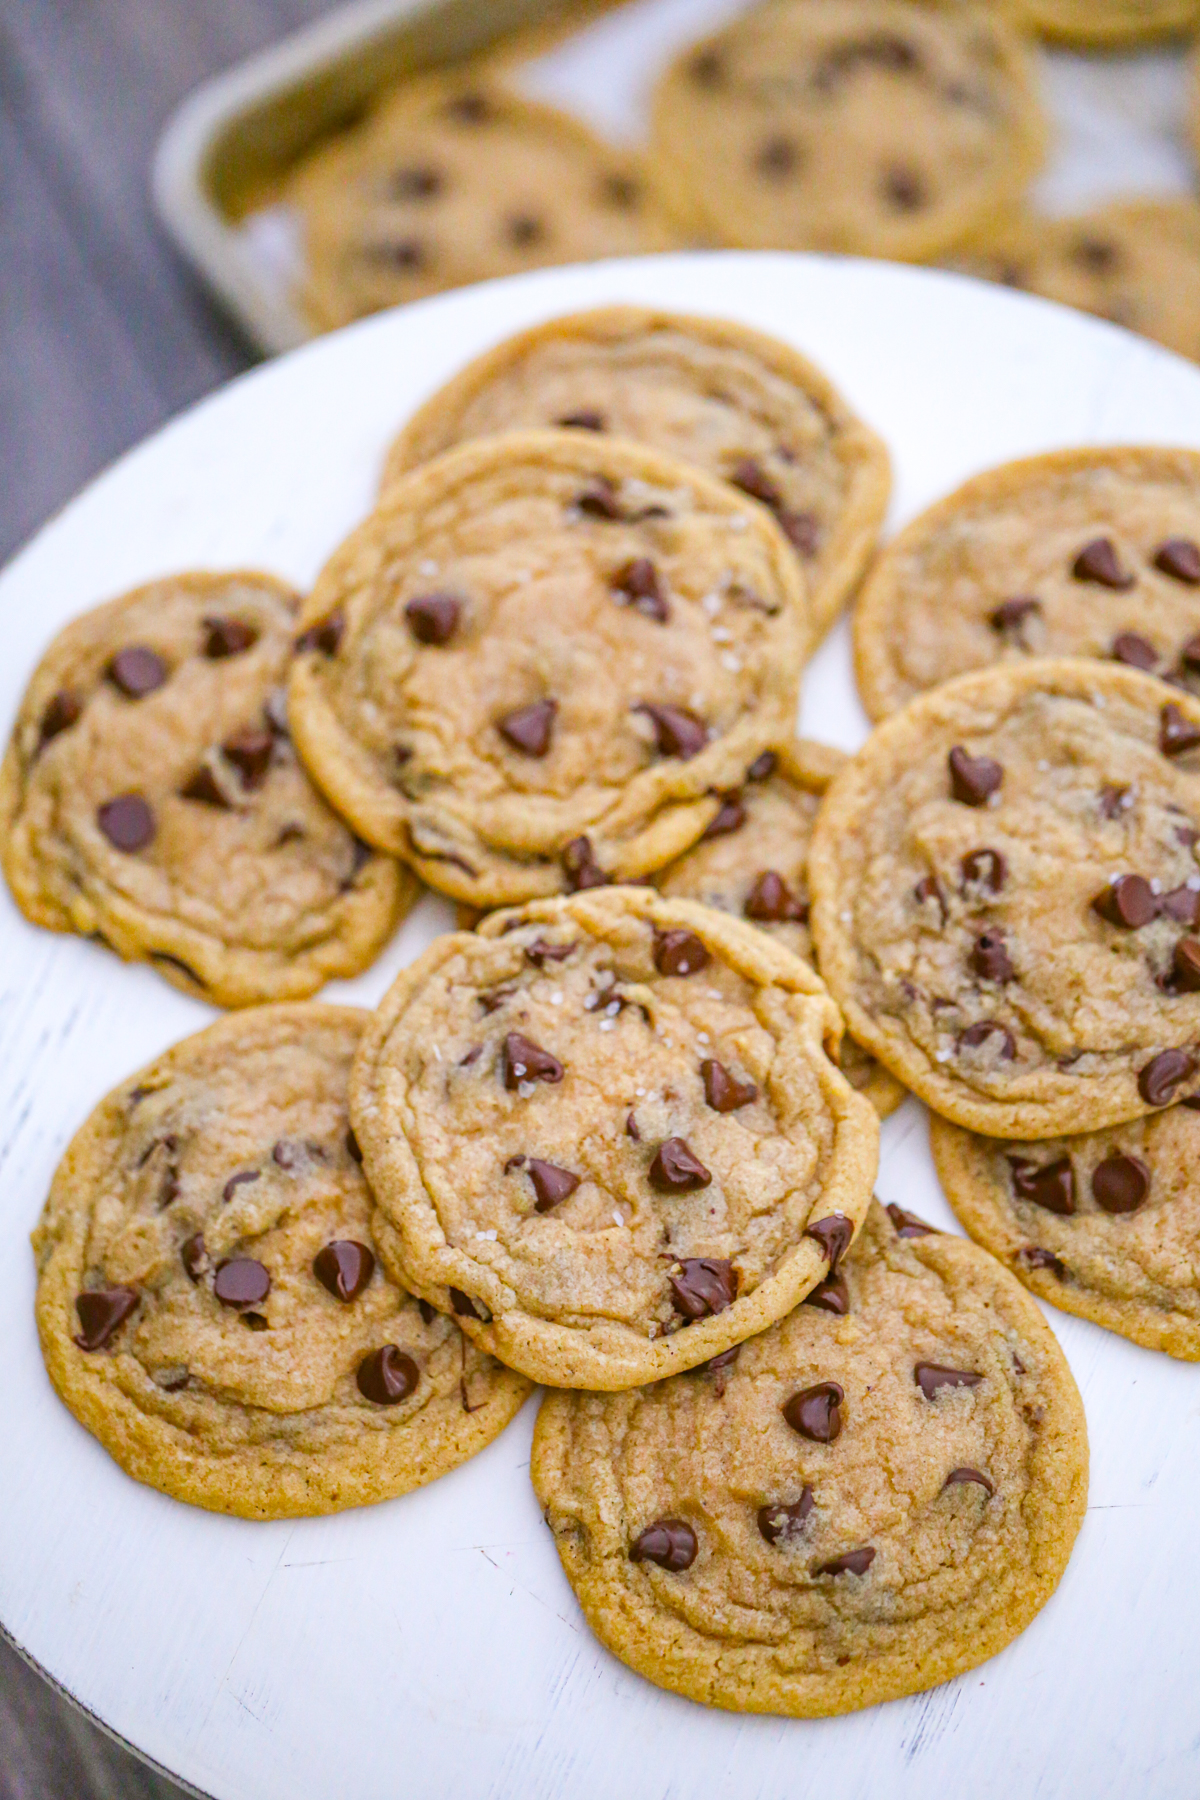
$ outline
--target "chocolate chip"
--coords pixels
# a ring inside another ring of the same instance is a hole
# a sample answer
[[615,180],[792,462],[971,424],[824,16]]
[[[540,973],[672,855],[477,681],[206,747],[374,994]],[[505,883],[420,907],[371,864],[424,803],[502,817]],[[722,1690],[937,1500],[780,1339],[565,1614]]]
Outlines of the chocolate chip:
[[771,750],[766,750],[755,759],[746,771],[747,780],[757,782],[770,778],[775,772],[778,762],[777,754]]
[[1000,892],[1007,878],[1008,872],[1006,860],[999,851],[987,846],[968,853],[963,857],[960,864],[962,888],[964,894],[972,887],[993,894]]
[[389,1406],[401,1402],[414,1392],[420,1381],[420,1372],[414,1359],[394,1345],[387,1344],[366,1356],[359,1365],[356,1377],[357,1385],[364,1398],[376,1405]]
[[602,414],[597,411],[589,409],[583,409],[563,416],[556,421],[557,427],[565,429],[580,429],[599,433],[605,431],[605,420]]
[[429,199],[441,192],[444,185],[444,177],[438,169],[428,165],[418,165],[397,169],[389,176],[388,187],[390,197],[398,202]]
[[903,1238],[910,1238],[936,1234],[935,1229],[918,1216],[903,1209],[897,1204],[892,1203],[887,1205],[886,1209],[897,1235]]
[[804,1486],[799,1500],[791,1503],[778,1503],[758,1508],[757,1523],[760,1534],[766,1542],[774,1546],[789,1544],[801,1535],[806,1521],[813,1508],[813,1493],[810,1487]]
[[784,180],[795,172],[802,160],[800,149],[793,139],[782,134],[774,134],[763,141],[754,155],[753,165],[760,175],[771,180]]
[[459,1288],[451,1287],[449,1292],[452,1309],[457,1316],[473,1318],[484,1324],[491,1323],[492,1313],[483,1302],[472,1298]]
[[365,1290],[371,1279],[375,1265],[375,1258],[369,1247],[355,1240],[334,1240],[324,1246],[317,1254],[312,1265],[315,1277],[333,1297],[344,1303],[351,1303]]
[[1079,552],[1072,567],[1072,574],[1077,581],[1095,583],[1115,590],[1124,590],[1134,586],[1135,576],[1123,569],[1117,549],[1109,537],[1099,537],[1086,544]]
[[1187,585],[1200,585],[1200,547],[1193,540],[1186,538],[1171,538],[1162,544],[1153,556],[1154,566],[1162,572]]
[[914,1380],[921,1390],[926,1400],[932,1401],[942,1388],[972,1388],[984,1380],[980,1374],[925,1362],[921,1362],[914,1366]]
[[840,1406],[845,1397],[843,1388],[836,1382],[825,1382],[797,1392],[783,1405],[782,1412],[789,1426],[799,1434],[815,1442],[832,1443],[839,1436],[842,1426]]
[[1185,937],[1175,945],[1173,960],[1173,972],[1175,983],[1181,991],[1191,993],[1200,992],[1200,939]]
[[642,1531],[629,1550],[629,1559],[637,1563],[649,1561],[671,1572],[682,1572],[692,1565],[698,1552],[698,1543],[694,1530],[686,1522],[675,1519],[664,1519],[655,1522]]
[[895,210],[903,212],[916,212],[928,204],[928,193],[924,178],[915,170],[898,166],[885,171],[881,179],[881,191],[883,196]]
[[1040,1164],[1011,1154],[1006,1157],[1010,1165],[1015,1195],[1058,1215],[1069,1216],[1075,1212],[1075,1178],[1070,1156],[1064,1155],[1047,1164]]
[[512,747],[523,754],[537,758],[545,757],[550,748],[555,718],[558,711],[558,702],[551,698],[545,698],[506,715],[497,722],[500,733]]
[[717,813],[701,835],[700,841],[706,841],[735,832],[743,827],[747,817],[746,808],[738,791],[722,795],[720,806]]
[[708,1106],[719,1113],[725,1114],[739,1109],[753,1102],[758,1097],[758,1089],[754,1081],[737,1079],[722,1063],[713,1059],[701,1061],[700,1070]]
[[1158,899],[1147,880],[1139,875],[1122,875],[1115,880],[1092,900],[1092,909],[1112,925],[1129,929],[1137,929],[1151,922],[1158,913]]
[[295,643],[295,651],[300,654],[316,651],[331,657],[338,651],[345,627],[345,614],[339,607],[324,619],[317,622],[300,634]]
[[961,746],[956,746],[949,753],[948,762],[953,799],[973,807],[983,806],[993,792],[998,791],[1003,781],[1003,769],[999,763],[988,757],[973,757]]
[[610,577],[610,588],[621,603],[632,606],[646,617],[656,622],[664,623],[669,619],[670,611],[665,591],[655,564],[648,557],[637,557],[624,564]]
[[850,1299],[848,1287],[844,1277],[840,1273],[828,1276],[814,1287],[805,1298],[803,1303],[838,1316],[845,1316],[849,1311]]
[[520,1153],[509,1156],[504,1165],[504,1172],[506,1176],[517,1169],[524,1168],[528,1160],[525,1154]]
[[1138,1087],[1141,1097],[1147,1104],[1157,1107],[1165,1106],[1174,1098],[1176,1088],[1195,1072],[1196,1064],[1194,1057],[1179,1049],[1167,1049],[1154,1056],[1141,1070],[1138,1077]]
[[706,89],[712,89],[721,85],[725,74],[724,63],[719,53],[714,49],[703,49],[695,54],[688,64],[688,74],[694,84]]
[[591,839],[586,836],[580,836],[568,841],[561,853],[561,860],[569,891],[583,891],[607,885],[609,878],[596,861]]
[[563,1080],[564,1066],[550,1053],[523,1035],[512,1032],[505,1036],[502,1053],[502,1064],[504,1084],[507,1090],[514,1091],[525,1081],[538,1081],[555,1084]]
[[806,922],[809,914],[809,904],[794,895],[788,885],[776,871],[766,870],[756,875],[743,906],[745,916],[759,922]]
[[[399,273],[410,273],[423,267],[428,259],[427,250],[420,238],[411,235],[401,238],[366,244],[361,253],[367,260]],[[313,648],[310,644],[303,648]]]
[[693,1191],[708,1186],[712,1179],[711,1173],[694,1155],[683,1138],[671,1137],[663,1142],[650,1165],[649,1178],[653,1186],[660,1191],[669,1193]]
[[969,958],[972,972],[980,979],[1000,983],[1005,983],[1015,978],[1016,971],[1007,951],[1003,936],[994,929],[982,933],[977,937]]
[[1189,720],[1176,703],[1168,703],[1160,711],[1160,748],[1164,754],[1170,757],[1180,756],[1200,745],[1200,727]]
[[418,1306],[421,1317],[426,1326],[430,1326],[438,1315],[434,1306],[428,1301],[422,1298],[418,1300]]
[[42,714],[39,729],[39,750],[54,738],[72,727],[79,719],[83,711],[82,703],[78,696],[70,690],[59,690],[49,701]]
[[564,944],[554,944],[539,938],[525,948],[524,956],[529,963],[539,969],[544,968],[547,963],[558,963],[566,960],[572,955],[577,947],[575,942]]
[[636,705],[633,710],[644,714],[649,718],[655,729],[657,751],[662,755],[690,759],[704,748],[708,740],[707,728],[703,721],[690,711],[669,705],[642,702]]
[[627,1115],[625,1127],[626,1134],[632,1141],[641,1142],[641,1132],[637,1124],[635,1112],[631,1110]]
[[478,997],[478,1003],[484,1015],[489,1016],[503,1005],[517,991],[512,987],[504,987],[487,992],[481,993]]
[[820,546],[821,536],[820,522],[813,513],[777,507],[775,514],[778,523],[794,549],[806,556],[814,556]]
[[1124,811],[1128,810],[1133,800],[1132,790],[1125,786],[1107,785],[1101,791],[1099,798],[1099,808],[1103,818],[1111,820],[1117,818]]
[[1025,1246],[1017,1252],[1017,1260],[1030,1269],[1047,1269],[1059,1280],[1066,1281],[1066,1269],[1060,1258],[1051,1251],[1035,1246]]
[[203,621],[205,636],[202,650],[205,657],[211,660],[218,660],[240,654],[251,648],[258,639],[258,631],[237,618],[230,617],[206,617]]
[[1092,1192],[1098,1206],[1109,1214],[1126,1214],[1138,1209],[1147,1197],[1151,1182],[1151,1170],[1142,1159],[1132,1155],[1116,1152],[1104,1159],[1096,1168],[1092,1177]]
[[1183,668],[1189,672],[1194,673],[1200,672],[1200,632],[1189,638],[1182,647],[1180,654],[1180,661]]
[[271,1285],[270,1275],[264,1266],[256,1260],[244,1257],[235,1257],[218,1264],[213,1286],[215,1296],[221,1304],[231,1307],[255,1306],[267,1298]]
[[475,91],[466,91],[448,100],[444,109],[446,115],[458,123],[473,126],[490,122],[494,116],[493,104],[485,94]]
[[1031,597],[1016,597],[1003,602],[988,614],[988,621],[993,630],[1004,636],[1020,638],[1027,620],[1041,615],[1042,609],[1040,601]]
[[1111,656],[1122,664],[1149,672],[1155,669],[1159,659],[1153,645],[1146,639],[1135,633],[1125,632],[1117,635],[1112,641]]
[[1185,885],[1158,896],[1158,914],[1167,916],[1182,924],[1196,926],[1200,921],[1200,891]]
[[611,480],[603,476],[592,478],[577,497],[576,504],[579,510],[589,517],[611,521],[621,520],[624,516],[617,491]]
[[405,615],[411,635],[421,644],[438,646],[446,644],[454,635],[460,622],[463,604],[459,598],[448,593],[437,592],[414,597],[405,606]]
[[163,659],[154,651],[144,646],[132,646],[121,649],[111,660],[106,671],[108,679],[125,697],[139,699],[163,686],[168,678],[168,668]]
[[849,1248],[854,1236],[854,1227],[852,1221],[842,1213],[834,1213],[812,1223],[806,1227],[804,1235],[813,1238],[820,1246],[828,1262],[828,1275],[835,1274],[841,1259]]
[[[720,1313],[732,1304],[737,1295],[739,1276],[729,1260],[710,1258],[681,1259],[679,1274],[668,1277],[675,1308],[690,1322]],[[708,1178],[706,1172],[705,1183],[693,1182],[691,1186],[705,1185]]]
[[505,221],[505,234],[509,242],[516,248],[526,248],[541,242],[547,236],[547,229],[543,221],[531,214],[519,213],[511,216]]
[[182,1265],[190,1280],[195,1284],[209,1269],[210,1261],[203,1234],[196,1233],[183,1243],[180,1253]]
[[876,1556],[875,1547],[864,1546],[847,1552],[814,1567],[813,1574],[817,1576],[836,1576],[847,1573],[860,1576],[866,1573]]
[[734,1345],[729,1349],[709,1359],[698,1366],[698,1373],[710,1373],[718,1377],[714,1387],[719,1398],[724,1394],[728,1372],[738,1360],[741,1345]]
[[956,1041],[958,1051],[977,1049],[995,1039],[1000,1039],[997,1054],[1000,1060],[1006,1061],[1015,1059],[1016,1049],[1015,1041],[1010,1031],[995,1021],[984,1020],[970,1025],[960,1033]]
[[1112,273],[1121,260],[1121,254],[1117,245],[1110,240],[1085,235],[1077,238],[1070,249],[1070,257],[1078,266],[1093,274],[1104,275]]
[[654,934],[653,958],[657,971],[664,976],[686,977],[704,968],[710,961],[710,953],[696,933],[686,928],[678,928]]
[[951,1486],[963,1484],[976,1484],[983,1488],[989,1497],[995,1493],[994,1484],[986,1474],[975,1468],[968,1466],[960,1466],[949,1473],[943,1485],[943,1491]]
[[206,764],[202,764],[196,772],[179,791],[180,797],[212,806],[216,808],[228,810],[230,804],[224,793],[218,784],[211,768]]
[[774,511],[784,503],[781,489],[759,462],[752,458],[743,458],[737,464],[729,478],[731,484]]
[[948,909],[944,892],[941,883],[936,875],[931,873],[921,878],[914,886],[913,895],[920,906],[930,902],[935,902],[939,911],[941,921],[944,925],[948,917]]
[[260,1170],[244,1170],[233,1175],[225,1184],[222,1191],[223,1202],[228,1203],[233,1199],[236,1189],[241,1185],[258,1181],[260,1177]]
[[375,853],[372,847],[356,836],[352,836],[350,868],[339,884],[340,892],[347,892],[353,887],[359,874],[372,860]]
[[97,811],[97,822],[100,830],[115,848],[126,853],[133,853],[146,847],[155,837],[156,827],[153,813],[144,798],[136,794],[125,794],[102,804]]
[[571,1195],[580,1186],[582,1177],[549,1162],[530,1157],[528,1164],[528,1173],[536,1194],[536,1210],[540,1213],[547,1212]]
[[248,728],[221,745],[222,753],[238,770],[245,788],[255,790],[263,785],[271,763],[275,741],[274,734],[264,729]]
[[118,1286],[110,1289],[84,1291],[77,1295],[75,1304],[81,1330],[73,1338],[74,1343],[84,1351],[93,1352],[105,1347],[123,1323],[137,1307],[140,1296],[135,1289],[125,1286]]
[[307,1147],[297,1140],[280,1139],[274,1145],[272,1151],[272,1159],[278,1167],[290,1172],[303,1164],[307,1159]]

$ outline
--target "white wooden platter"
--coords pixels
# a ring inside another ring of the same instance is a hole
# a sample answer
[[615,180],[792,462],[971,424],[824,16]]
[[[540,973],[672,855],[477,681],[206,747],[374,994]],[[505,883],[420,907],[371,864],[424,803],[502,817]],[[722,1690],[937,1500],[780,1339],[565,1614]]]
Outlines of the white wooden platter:
[[[89,944],[32,930],[0,892],[0,1623],[24,1652],[112,1731],[193,1786],[222,1800],[510,1800],[710,1800],[715,1794],[745,1800],[921,1800],[943,1793],[983,1800],[1193,1800],[1200,1789],[1200,1567],[1195,1528],[1200,1490],[1200,1373],[1056,1312],[1049,1314],[1085,1395],[1092,1445],[1091,1507],[1060,1593],[1000,1658],[934,1692],[843,1719],[810,1723],[719,1714],[657,1691],[600,1650],[580,1618],[527,1480],[532,1406],[477,1460],[414,1496],[327,1520],[259,1526],[192,1511],[128,1480],[54,1398],[37,1352],[28,1236],[67,1138],[112,1083],[211,1016],[208,1010]],[[895,525],[976,470],[1009,457],[1073,443],[1150,440],[1200,446],[1200,370],[1093,319],[946,275],[854,261],[736,253],[669,257],[543,273],[459,293],[360,324],[244,377],[128,456],[73,503],[0,575],[0,728],[6,732],[35,658],[64,620],[132,584],[180,567],[262,565],[304,585],[370,503],[383,449],[399,420],[465,360],[512,330],[565,310],[621,299],[724,314],[779,334],[816,358],[889,442],[896,464]],[[804,684],[802,728],[851,749],[865,737],[843,625],[817,655]],[[930,1168],[923,1115],[913,1101],[885,1127],[880,1195],[954,1228]],[[326,992],[372,1004],[402,964],[449,922],[449,908],[429,899],[369,975]]]

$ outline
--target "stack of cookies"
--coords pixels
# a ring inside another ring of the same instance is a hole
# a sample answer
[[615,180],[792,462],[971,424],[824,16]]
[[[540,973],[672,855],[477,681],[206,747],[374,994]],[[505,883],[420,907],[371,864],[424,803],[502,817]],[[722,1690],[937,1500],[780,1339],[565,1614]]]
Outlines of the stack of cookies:
[[[327,1512],[401,1495],[481,1451],[543,1382],[531,1472],[564,1568],[598,1637],[651,1680],[717,1706],[813,1716],[926,1688],[993,1655],[1032,1619],[1062,1574],[1086,1504],[1087,1441],[1079,1392],[1028,1287],[1166,1350],[1200,1355],[1185,1179],[1200,1061],[1200,698],[1200,458],[1167,450],[1071,453],[982,476],[875,554],[888,488],[887,452],[821,373],[789,347],[728,322],[613,307],[535,328],[473,363],[411,418],[391,448],[377,504],[301,599],[265,574],[179,574],[100,607],[64,630],[32,677],[0,774],[0,848],[13,895],[36,924],[91,935],[231,1013],[120,1083],[75,1136],[35,1233],[40,1341],[58,1393],[129,1473],[184,1501],[256,1519]],[[865,700],[885,720],[853,760],[792,735],[805,659],[858,588],[856,634]],[[881,1118],[911,1089],[934,1109],[938,1167],[976,1245],[872,1200]],[[326,978],[365,969],[418,893],[418,878],[468,909],[476,928],[441,935],[368,1014],[311,999]]]

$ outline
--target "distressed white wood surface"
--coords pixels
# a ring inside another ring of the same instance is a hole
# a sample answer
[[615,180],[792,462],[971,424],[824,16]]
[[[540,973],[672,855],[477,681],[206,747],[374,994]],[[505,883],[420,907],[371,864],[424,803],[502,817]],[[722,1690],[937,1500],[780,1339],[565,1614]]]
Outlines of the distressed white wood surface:
[[[721,1715],[655,1690],[602,1652],[583,1625],[527,1481],[532,1407],[479,1459],[416,1495],[328,1520],[259,1526],[191,1511],[129,1481],[54,1399],[37,1354],[28,1235],[67,1137],[114,1081],[210,1016],[207,1009],[85,943],[33,931],[0,896],[0,1622],[25,1651],[114,1731],[219,1800],[369,1800],[572,1796],[571,1800],[783,1799],[920,1800],[941,1792],[985,1800],[1080,1795],[1089,1800],[1193,1800],[1200,1785],[1200,1563],[1193,1540],[1200,1472],[1200,1373],[1055,1312],[1049,1314],[1083,1389],[1093,1444],[1090,1512],[1059,1595],[1003,1656],[937,1691],[841,1720],[808,1723]],[[34,658],[63,620],[129,584],[180,566],[262,564],[303,584],[368,506],[385,441],[406,412],[471,355],[515,328],[574,307],[627,298],[727,314],[777,333],[816,357],[890,443],[896,464],[895,524],[977,469],[1009,456],[1077,442],[1151,439],[1200,446],[1200,371],[1110,327],[1015,294],[917,270],[813,258],[728,253],[554,271],[446,297],[362,324],[237,381],[118,464],[46,529],[0,578],[0,728],[6,730]],[[921,1110],[911,1102],[886,1128],[880,1195],[952,1226],[931,1171]],[[815,658],[804,687],[803,728],[851,748],[864,736],[843,627]],[[327,992],[370,1002],[449,913],[430,899],[370,975]]]

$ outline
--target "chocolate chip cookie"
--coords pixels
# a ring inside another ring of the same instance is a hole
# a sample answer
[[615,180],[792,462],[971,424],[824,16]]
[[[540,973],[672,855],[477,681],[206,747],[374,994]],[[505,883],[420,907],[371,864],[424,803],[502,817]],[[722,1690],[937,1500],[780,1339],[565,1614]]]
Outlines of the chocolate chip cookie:
[[1042,1298],[1146,1346],[1186,1360],[1200,1361],[1200,1200],[1195,1183],[1200,1154],[1200,1095],[1159,1113],[1105,1131],[1020,1145],[982,1138],[935,1118],[930,1131],[937,1171],[954,1210],[966,1229]]
[[970,674],[922,696],[882,725],[829,789],[808,856],[813,933],[822,972],[854,1035],[937,1112],[992,1137],[1030,1139],[1107,1127],[1154,1111],[1190,1092],[1200,1067],[1200,871],[1200,702],[1133,670],[1079,660],[1046,661]]
[[1026,215],[993,232],[988,232],[978,247],[952,258],[950,267],[1080,308],[1145,335],[1194,360],[1200,360],[1200,206],[1191,200],[1150,198],[1111,203],[1086,214],[1056,220]]
[[177,1498],[220,1512],[262,1518],[328,1513],[398,1495],[455,1467],[493,1439],[522,1405],[530,1385],[464,1340],[454,1323],[400,1289],[381,1267],[373,1222],[374,1205],[348,1119],[345,1089],[366,1013],[309,1003],[263,1008],[235,1015],[186,1040],[108,1095],[77,1134],[60,1166],[34,1240],[38,1268],[37,1319],[46,1365],[63,1401],[131,1476]]
[[813,1716],[836,1714],[931,1687],[993,1656],[1031,1622],[1061,1578],[1087,1504],[1087,1441],[1083,1407],[1068,1366],[1036,1306],[995,1260],[956,1236],[898,1234],[880,1208],[872,1206],[862,1234],[830,1285],[739,1349],[734,1360],[628,1394],[556,1393],[544,1400],[535,1432],[531,1475],[567,1575],[590,1625],[609,1649],[649,1680],[701,1702],[737,1711]]
[[1015,23],[1067,44],[1115,47],[1184,30],[1196,24],[1199,15],[1196,0],[1006,0]]
[[1019,197],[1041,160],[1045,134],[1031,71],[1018,38],[995,14],[938,0],[917,7],[900,0],[780,0],[752,10],[682,56],[662,80],[655,97],[653,127],[655,167],[674,208],[722,242],[749,247],[815,249],[914,260],[935,256],[973,231]]
[[398,1280],[458,1319],[475,1344],[549,1385],[621,1389],[708,1361],[784,1314],[832,1270],[864,1218],[878,1156],[878,1117],[832,1061],[842,1023],[814,973],[782,945],[725,914],[630,887],[600,890],[488,916],[475,934],[442,937],[394,984],[364,1038],[351,1085],[351,1115],[380,1208],[394,1228],[381,1247]]
[[405,858],[435,887],[470,904],[487,908],[606,880],[644,877],[694,842],[749,764],[792,723],[810,626],[800,565],[766,506],[648,447],[585,431],[561,430],[479,439],[394,482],[374,515],[332,556],[307,604],[289,698],[293,730],[309,771],[367,840]]
[[507,340],[472,363],[419,409],[391,448],[383,485],[466,439],[508,430],[555,426],[634,438],[729,481],[770,508],[806,568],[817,631],[827,628],[861,577],[885,512],[890,484],[888,455],[881,441],[853,413],[821,372],[786,344],[734,323],[633,307],[612,307],[551,321]]
[[297,299],[316,329],[331,329],[382,308],[465,284],[539,267],[666,249],[681,241],[636,157],[601,142],[574,118],[516,95],[489,72],[470,68],[408,81],[380,111],[301,162],[282,194],[301,219],[305,273]]
[[1049,656],[1095,656],[1156,674],[1200,694],[1200,453],[1188,450],[1114,447],[1065,451],[1009,463],[979,475],[918,517],[887,547],[865,584],[854,613],[854,651],[858,683],[867,711],[878,720],[917,695],[973,668]]
[[173,985],[227,1007],[308,996],[330,978],[354,975],[369,965],[417,896],[417,883],[394,859],[374,852],[333,813],[307,778],[291,746],[284,693],[300,599],[274,578],[255,573],[168,576],[97,608],[68,625],[51,644],[28,686],[0,772],[0,862],[19,907],[35,925],[99,937],[127,960],[150,961]]
[[[808,921],[807,853],[820,801],[832,777],[847,760],[841,752],[813,741],[790,738],[782,740],[747,769],[744,784],[722,795],[721,808],[697,844],[654,878],[654,885],[669,899],[689,899],[747,919],[782,942],[808,962],[814,961]],[[841,1066],[850,1084],[867,1097],[883,1118],[896,1109],[904,1098],[904,1088],[870,1055],[846,1036],[841,1047]]]

